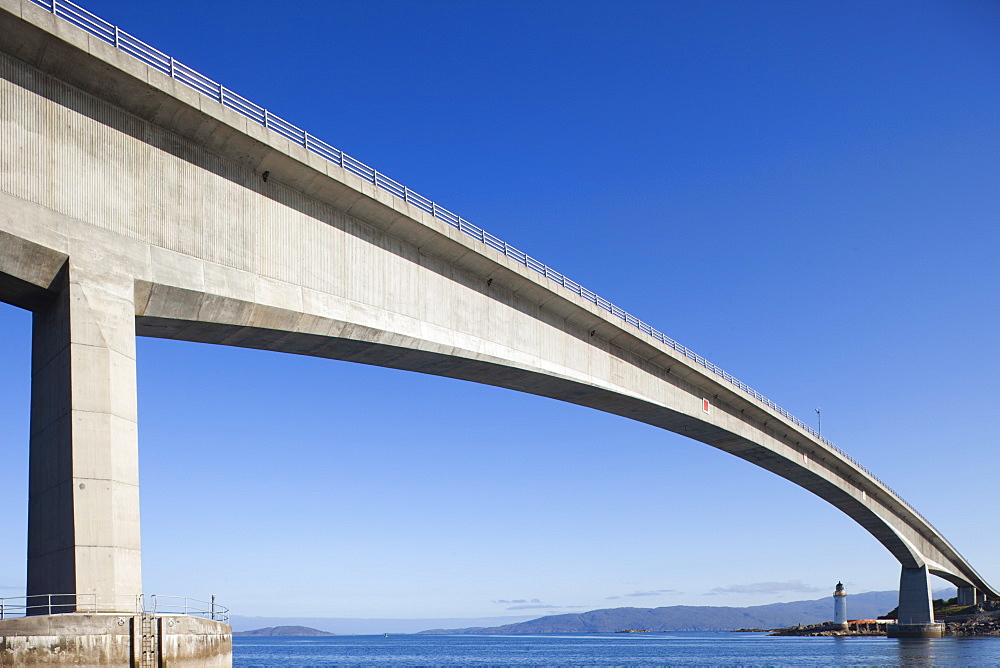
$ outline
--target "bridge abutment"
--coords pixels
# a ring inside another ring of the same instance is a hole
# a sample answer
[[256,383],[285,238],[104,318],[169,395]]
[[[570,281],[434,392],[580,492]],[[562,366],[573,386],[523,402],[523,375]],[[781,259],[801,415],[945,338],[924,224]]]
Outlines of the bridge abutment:
[[32,340],[27,595],[37,602],[44,595],[54,595],[50,604],[33,606],[30,615],[82,611],[133,613],[142,590],[140,553],[134,291],[132,277],[110,273],[107,268],[87,269],[69,260],[57,278],[52,299],[34,309]]

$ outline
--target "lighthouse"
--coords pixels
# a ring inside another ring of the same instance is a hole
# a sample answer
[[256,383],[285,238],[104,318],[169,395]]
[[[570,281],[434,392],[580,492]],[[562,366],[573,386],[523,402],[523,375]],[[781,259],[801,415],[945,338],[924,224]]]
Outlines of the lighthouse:
[[842,630],[848,630],[846,592],[842,583],[838,582],[833,595],[834,599],[834,626]]

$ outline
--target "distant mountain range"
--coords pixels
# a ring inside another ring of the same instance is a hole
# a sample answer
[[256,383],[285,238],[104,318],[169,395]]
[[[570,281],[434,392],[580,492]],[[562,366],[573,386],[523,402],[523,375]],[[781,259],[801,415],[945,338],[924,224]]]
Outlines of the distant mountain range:
[[[630,629],[654,631],[715,631],[748,628],[774,629],[801,624],[810,624],[833,620],[833,597],[828,596],[821,599],[744,607],[678,606],[654,608],[623,608],[601,609],[583,613],[551,615],[528,621],[489,627],[475,627],[455,629],[435,629],[421,632],[431,634],[521,634],[615,632]],[[848,616],[852,619],[869,619],[883,615],[895,608],[898,602],[898,591],[884,591],[848,595]]]
[[426,618],[420,619],[376,618],[293,617],[231,616],[229,622],[235,632],[240,632],[260,629],[264,627],[297,626],[311,627],[341,635],[359,635],[391,633],[416,633],[429,628],[447,628],[504,625],[534,619],[537,615],[513,615],[478,618]]
[[[305,626],[345,635],[357,635],[391,633],[427,633],[468,634],[477,633],[506,634],[609,632],[631,629],[662,630],[732,630],[742,628],[776,628],[827,621],[833,616],[832,596],[812,601],[803,601],[748,607],[678,606],[655,608],[627,608],[596,610],[587,613],[558,615],[536,618],[527,615],[483,618],[427,618],[423,619],[300,617],[251,617],[231,616],[230,623],[235,632],[254,630],[260,632],[263,627]],[[848,614],[851,619],[871,618],[888,612],[897,606],[898,592],[888,591],[848,595]],[[949,598],[956,595],[955,588],[934,591],[935,598]]]
[[304,626],[277,626],[233,633],[234,636],[331,636],[336,634]]

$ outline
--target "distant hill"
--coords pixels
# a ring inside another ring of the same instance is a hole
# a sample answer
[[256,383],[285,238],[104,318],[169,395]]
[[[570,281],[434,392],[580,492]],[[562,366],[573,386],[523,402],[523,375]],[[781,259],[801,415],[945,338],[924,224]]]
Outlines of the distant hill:
[[[654,608],[625,608],[601,609],[583,613],[552,615],[529,621],[492,627],[476,627],[460,629],[434,629],[421,633],[452,634],[520,634],[614,632],[629,629],[642,629],[652,631],[715,631],[748,628],[772,629],[831,620],[833,616],[833,598],[829,596],[821,599],[745,607],[677,606]],[[885,591],[848,595],[848,616],[852,619],[874,618],[890,611],[898,605],[898,591]]]
[[247,631],[266,627],[287,626],[305,626],[334,632],[338,635],[361,635],[391,633],[417,633],[428,628],[453,628],[497,626],[531,620],[538,617],[537,613],[533,615],[511,615],[488,617],[461,617],[413,619],[387,618],[302,617],[275,617],[230,615],[229,622],[234,631]]
[[234,636],[331,636],[336,634],[309,627],[301,626],[277,626],[233,633]]

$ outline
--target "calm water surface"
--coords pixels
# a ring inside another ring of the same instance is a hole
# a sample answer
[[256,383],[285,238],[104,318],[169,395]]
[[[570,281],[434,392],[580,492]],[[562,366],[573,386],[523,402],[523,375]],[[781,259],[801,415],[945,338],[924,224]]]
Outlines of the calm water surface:
[[938,666],[1000,667],[1000,638],[889,639],[885,638],[818,638],[770,637],[760,634],[678,632],[655,634],[600,634],[533,636],[443,636],[421,635],[293,637],[264,638],[234,637],[234,668],[329,666],[730,666],[738,667],[801,666],[873,666],[919,668]]

